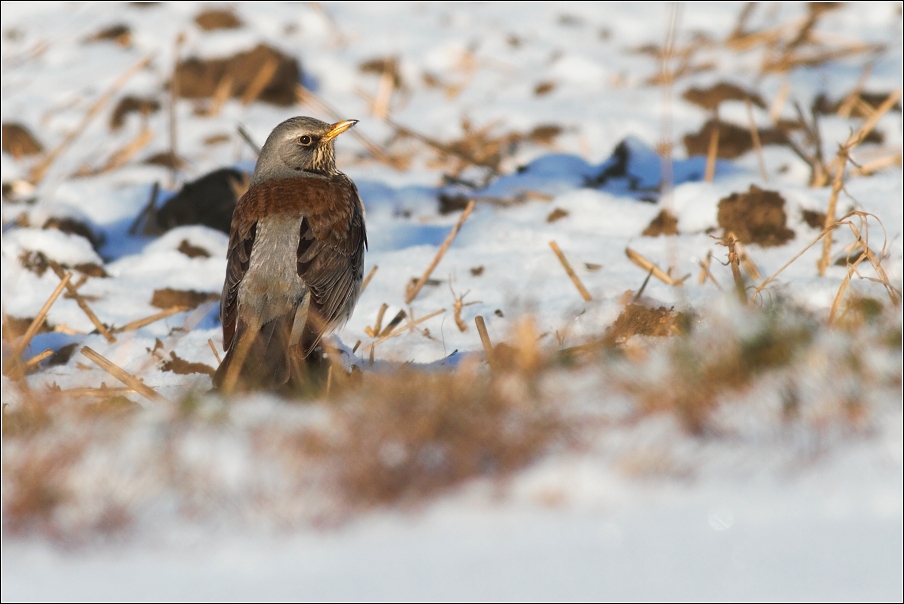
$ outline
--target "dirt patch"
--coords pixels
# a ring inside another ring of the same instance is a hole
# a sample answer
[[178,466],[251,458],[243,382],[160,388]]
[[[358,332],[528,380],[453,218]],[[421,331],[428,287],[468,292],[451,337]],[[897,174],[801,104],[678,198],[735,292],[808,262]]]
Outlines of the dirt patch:
[[[811,107],[814,113],[826,115],[833,115],[837,113],[839,109],[846,99],[845,97],[833,101],[826,94],[820,93],[814,100]],[[892,91],[886,92],[861,92],[858,97],[869,109],[876,110],[888,97]],[[855,103],[851,109],[851,115],[861,117],[869,117],[866,113],[859,105],[859,103]],[[891,111],[902,112],[902,107],[901,102],[899,101],[892,107]]]
[[122,98],[116,106],[111,116],[110,125],[111,130],[118,130],[123,126],[128,115],[134,113],[138,113],[143,116],[147,116],[160,110],[160,104],[156,99],[138,97],[130,95]]
[[438,198],[439,205],[438,210],[441,215],[445,215],[451,213],[463,211],[467,206],[470,201],[471,197],[465,195],[441,193]]
[[801,211],[801,218],[811,228],[822,230],[825,226],[826,214],[823,212],[805,209]]
[[535,86],[534,91],[535,96],[542,96],[551,92],[555,89],[555,83],[550,81],[542,81]]
[[616,320],[608,329],[606,335],[606,340],[616,343],[622,343],[634,335],[664,337],[680,333],[680,326],[683,320],[683,314],[675,312],[673,308],[668,309],[664,307],[652,308],[638,304],[627,304],[622,312]]
[[181,169],[187,167],[187,163],[183,159],[176,156],[170,151],[160,152],[152,155],[143,160],[143,164],[155,165],[170,169]]
[[763,109],[767,105],[757,93],[748,91],[736,85],[722,81],[708,88],[690,88],[683,93],[682,97],[689,102],[708,110],[716,109],[723,101],[743,101],[748,100],[753,104]]
[[99,249],[103,244],[105,240],[103,234],[95,232],[86,222],[70,217],[49,217],[42,226],[43,229],[56,229],[68,234],[77,235],[87,239],[95,250]]
[[486,268],[482,265],[479,266],[475,267],[473,267],[469,269],[472,276],[481,276]]
[[54,353],[47,361],[47,366],[53,366],[66,365],[69,361],[74,353],[78,348],[80,344],[77,342],[68,344],[58,349]]
[[228,77],[232,79],[231,96],[238,99],[243,96],[258,74],[269,62],[276,62],[276,68],[273,75],[258,96],[257,100],[281,106],[290,106],[296,103],[296,88],[301,79],[301,70],[296,60],[267,45],[259,45],[253,49],[225,58],[207,59],[189,58],[178,64],[174,76],[177,83],[180,97],[195,99],[211,98],[224,77]]
[[203,248],[192,244],[187,240],[182,240],[177,250],[190,258],[194,258],[198,257],[207,258],[211,257],[210,252]]
[[194,181],[185,184],[180,191],[166,202],[156,215],[156,228],[165,231],[179,226],[201,224],[230,234],[232,215],[237,201],[247,188],[247,179],[244,173],[233,169],[221,169],[210,173]]
[[177,356],[174,352],[170,352],[171,359],[164,361],[161,367],[162,371],[172,372],[181,375],[185,375],[199,373],[213,376],[215,372],[214,368],[202,363],[189,362]]
[[2,151],[8,153],[18,160],[24,157],[36,155],[43,152],[43,147],[34,136],[28,128],[21,124],[12,122],[6,122],[2,124]]
[[[41,276],[50,268],[53,263],[46,255],[39,251],[29,251],[27,250],[22,252],[19,257],[20,262],[25,269]],[[93,263],[81,263],[73,265],[66,263],[57,263],[60,268],[67,269],[71,269],[79,272],[91,277],[96,277],[105,278],[109,276],[101,265]]]
[[731,230],[742,243],[754,243],[767,247],[783,245],[795,237],[795,232],[786,227],[787,217],[784,207],[785,201],[778,192],[763,190],[752,184],[748,193],[734,193],[718,202],[718,225],[727,232]]
[[[753,149],[753,139],[749,128],[741,127],[728,123],[711,119],[706,122],[697,133],[686,134],[683,139],[688,156],[707,155],[711,137],[714,129],[718,129],[719,135],[717,157],[724,159],[735,159]],[[778,128],[769,128],[767,129],[757,129],[761,145],[787,145],[787,134]]]
[[401,74],[399,66],[399,60],[395,57],[387,57],[383,58],[379,57],[359,63],[359,69],[362,73],[373,74],[380,76],[386,72],[391,76],[394,87],[399,90],[406,91],[406,86]]
[[190,290],[177,290],[169,288],[159,289],[154,291],[151,302],[152,306],[166,310],[166,309],[175,308],[193,309],[206,302],[219,299],[219,294],[213,293],[207,293]]
[[544,145],[552,145],[557,137],[562,133],[563,129],[562,127],[554,124],[541,124],[532,129],[526,136],[527,139],[534,143]]
[[566,217],[570,214],[565,210],[560,208],[556,208],[547,216],[546,220],[548,223],[552,223]]
[[678,221],[668,210],[663,209],[644,230],[641,235],[645,236],[656,237],[662,235],[677,235],[678,231],[677,227]]
[[236,29],[243,26],[243,22],[238,18],[234,12],[227,10],[210,9],[200,13],[195,17],[195,21],[198,26],[205,31],[209,31],[225,29]]
[[93,42],[110,41],[114,42],[124,47],[129,47],[132,43],[131,30],[126,24],[117,24],[105,28],[85,39],[87,43]]
[[[2,339],[8,342],[13,342],[24,334],[35,318],[19,318],[10,316],[6,316],[2,335]],[[53,331],[47,323],[45,319],[38,328],[37,334]]]

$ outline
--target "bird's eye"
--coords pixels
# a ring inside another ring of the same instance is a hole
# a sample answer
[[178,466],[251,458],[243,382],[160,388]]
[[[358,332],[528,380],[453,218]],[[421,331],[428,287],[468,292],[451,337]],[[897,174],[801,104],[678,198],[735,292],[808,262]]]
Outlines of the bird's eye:
[[304,136],[299,137],[298,141],[300,144],[305,146],[310,145],[312,140],[310,136],[306,135],[302,135]]

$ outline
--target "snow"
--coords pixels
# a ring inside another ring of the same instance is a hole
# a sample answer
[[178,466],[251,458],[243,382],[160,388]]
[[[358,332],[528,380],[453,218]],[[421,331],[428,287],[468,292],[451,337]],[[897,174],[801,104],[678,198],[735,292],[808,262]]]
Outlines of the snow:
[[[29,250],[66,265],[101,264],[109,276],[88,279],[79,291],[105,324],[116,328],[161,311],[150,304],[155,289],[220,293],[228,236],[203,226],[182,226],[155,238],[128,231],[159,182],[158,208],[178,190],[168,170],[139,160],[169,149],[166,87],[180,33],[180,56],[223,57],[265,42],[300,60],[304,84],[378,145],[387,144],[395,130],[370,113],[380,76],[358,70],[362,61],[396,56],[406,89],[394,93],[391,119],[439,142],[461,138],[463,119],[496,135],[553,124],[563,129],[550,144],[523,143],[501,161],[498,176],[470,166],[452,183],[430,147],[405,139],[391,147],[410,154],[408,168],[398,170],[370,158],[360,141],[347,134],[337,141],[337,163],[356,183],[366,207],[369,248],[364,272],[379,267],[347,325],[335,333],[337,345],[365,371],[391,372],[404,363],[438,372],[483,359],[474,317],[483,316],[495,343],[513,334],[523,314],[532,314],[547,345],[561,335],[567,348],[601,334],[621,313],[625,292],[639,290],[646,274],[624,254],[628,247],[687,281],[681,288],[650,279],[642,302],[698,312],[700,354],[716,358],[760,333],[766,319],[745,316],[710,283],[698,284],[699,264],[712,252],[711,272],[727,292],[733,283],[716,227],[719,200],[754,186],[781,192],[793,239],[781,247],[746,246],[764,278],[774,273],[820,234],[802,220],[802,210],[825,211],[832,188],[810,188],[808,165],[786,147],[764,147],[765,181],[755,152],[717,162],[714,182],[704,182],[705,157],[687,157],[681,137],[699,129],[712,115],[680,98],[684,89],[727,81],[759,91],[768,107],[752,111],[759,127],[770,126],[769,106],[786,81],[804,109],[822,92],[835,101],[856,86],[866,60],[875,60],[864,90],[886,93],[903,85],[900,3],[846,6],[820,17],[819,30],[826,40],[886,44],[880,54],[857,54],[783,74],[762,74],[757,51],[729,52],[720,44],[736,24],[739,4],[685,4],[679,8],[678,46],[703,33],[713,41],[693,61],[713,60],[714,68],[679,79],[667,103],[661,87],[645,83],[660,71],[660,61],[637,50],[664,41],[671,5],[570,3],[531,4],[331,3],[231,5],[244,26],[205,33],[193,21],[207,3],[182,2],[143,7],[89,3],[4,3],[2,26],[2,122],[22,122],[51,150],[77,129],[89,108],[131,65],[152,54],[152,64],[125,83],[111,102],[57,159],[26,201],[2,203],[2,304],[8,317],[33,318],[60,281],[51,269],[38,276],[18,260]],[[901,348],[876,346],[885,335],[868,325],[854,335],[823,330],[793,367],[732,393],[714,417],[717,432],[692,435],[673,414],[642,414],[618,381],[667,385],[676,351],[656,338],[637,337],[644,374],[628,361],[548,375],[542,388],[558,394],[590,434],[578,449],[552,450],[503,481],[477,478],[415,505],[338,511],[326,478],[314,472],[288,485],[256,435],[331,424],[330,404],[295,405],[261,393],[231,406],[211,394],[208,375],[165,372],[149,350],[216,367],[208,341],[223,341],[214,302],[105,340],[73,299],[63,296],[50,308],[47,323],[67,330],[36,335],[22,357],[75,344],[92,348],[173,401],[192,391],[198,406],[192,420],[128,394],[144,408],[135,419],[107,433],[100,424],[86,428],[87,455],[68,484],[80,497],[60,523],[74,532],[112,502],[131,512],[135,526],[119,536],[69,540],[3,530],[3,600],[240,599],[816,599],[901,600],[903,546]],[[276,124],[298,113],[331,119],[309,106],[279,107],[230,99],[217,116],[197,116],[192,100],[177,103],[179,185],[225,166],[251,170],[255,156],[235,132],[240,123],[259,145]],[[846,182],[837,207],[869,212],[869,242],[895,288],[904,280],[903,169],[898,165]],[[849,269],[834,265],[818,277],[821,241],[783,271],[763,296],[797,303],[824,322]],[[27,378],[31,390],[120,385],[76,352],[66,364],[42,367]],[[439,214],[439,195],[476,197],[478,204],[425,287],[410,306],[404,305],[405,285],[422,274],[461,213]],[[385,322],[403,308],[416,318],[446,309],[408,333],[380,344],[370,369],[365,332],[386,302]],[[856,149],[852,159],[861,165],[902,148],[901,112],[891,111],[875,126],[885,141]],[[3,434],[4,491],[10,462],[60,446],[67,427],[27,442]],[[74,177],[82,167],[100,167],[146,125],[155,137],[134,159],[115,171]],[[132,114],[115,133],[107,125],[114,102],[128,94],[157,98],[163,109],[146,117]],[[862,119],[821,116],[822,153],[830,158]],[[163,478],[163,449],[199,480],[198,493],[186,497]],[[801,19],[803,5],[757,6],[747,30]],[[864,261],[847,291],[887,302],[876,272]],[[50,217],[79,219],[103,239],[96,249],[83,237],[41,227]],[[640,235],[664,207],[677,216],[680,236],[651,238]],[[2,154],[2,181],[22,183],[37,160]],[[594,299],[585,303],[549,248],[556,240]],[[131,46],[84,40],[117,22],[131,28]],[[798,425],[779,420],[790,388],[803,402]],[[720,118],[747,127],[747,105],[733,101],[720,107]],[[23,398],[11,379],[2,377],[3,405],[15,410]],[[472,328],[462,334],[452,319],[454,297],[467,293],[461,318]],[[846,418],[852,399],[871,409],[861,425]],[[670,167],[657,152],[665,130],[675,147]],[[835,254],[855,240],[851,230],[836,230]],[[587,184],[622,162],[624,171],[593,188]],[[178,250],[184,241],[211,254],[192,258]],[[796,329],[810,320],[794,316],[781,329]],[[672,191],[659,193],[663,173],[671,174]],[[221,145],[202,142],[214,134],[227,136]],[[796,118],[789,100],[780,117]]]

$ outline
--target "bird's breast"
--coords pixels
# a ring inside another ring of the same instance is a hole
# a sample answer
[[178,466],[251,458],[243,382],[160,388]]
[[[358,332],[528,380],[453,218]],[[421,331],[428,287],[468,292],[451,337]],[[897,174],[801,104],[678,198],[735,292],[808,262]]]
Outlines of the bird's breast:
[[304,295],[306,288],[297,273],[297,253],[300,236],[301,216],[281,214],[266,217],[259,220],[256,229],[256,234],[249,261],[249,267],[240,284],[238,299],[241,314],[243,309],[252,310],[263,323],[294,309]]

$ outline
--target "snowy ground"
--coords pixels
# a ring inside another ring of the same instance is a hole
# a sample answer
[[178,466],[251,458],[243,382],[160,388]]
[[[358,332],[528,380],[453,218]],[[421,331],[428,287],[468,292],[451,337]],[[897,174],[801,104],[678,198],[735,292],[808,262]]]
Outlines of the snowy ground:
[[[227,236],[204,226],[183,226],[156,237],[128,234],[156,181],[164,189],[158,207],[183,184],[221,167],[253,168],[254,154],[235,129],[241,123],[259,145],[280,121],[300,113],[335,122],[322,108],[227,100],[217,116],[198,114],[205,102],[178,101],[177,153],[186,161],[173,184],[169,170],[141,160],[170,149],[166,90],[180,33],[179,56],[220,57],[267,43],[300,61],[303,85],[405,165],[394,168],[372,157],[358,137],[338,138],[336,163],[357,183],[366,207],[369,244],[365,271],[379,267],[337,342],[348,352],[360,340],[356,363],[368,371],[366,330],[386,302],[386,321],[403,308],[415,319],[445,308],[445,312],[376,347],[374,371],[390,372],[406,361],[426,370],[465,366],[483,357],[473,318],[483,315],[494,343],[513,335],[523,314],[533,315],[544,347],[573,347],[602,334],[623,310],[625,291],[638,289],[647,273],[625,257],[627,246],[686,281],[680,288],[652,278],[644,291],[645,304],[695,311],[699,327],[692,340],[709,359],[742,347],[768,320],[742,317],[710,280],[699,284],[700,260],[727,254],[715,241],[719,200],[756,186],[781,193],[793,239],[776,247],[746,246],[763,278],[775,273],[820,233],[804,219],[804,211],[826,211],[832,187],[810,187],[809,166],[786,146],[764,146],[765,182],[754,150],[717,162],[714,182],[704,182],[705,157],[689,157],[681,140],[709,120],[711,113],[682,99],[684,90],[728,81],[758,93],[766,103],[751,108],[759,128],[796,117],[793,101],[808,109],[820,93],[842,101],[873,62],[862,90],[886,95],[902,87],[901,4],[850,5],[820,16],[810,51],[880,44],[887,47],[774,73],[759,71],[776,46],[732,50],[723,42],[736,25],[741,5],[686,4],[677,13],[677,46],[696,49],[670,93],[651,83],[662,67],[643,47],[664,44],[671,5],[589,4],[315,4],[231,6],[242,26],[205,32],[193,19],[209,5],[184,2],[138,8],[127,4],[4,4],[2,26],[2,119],[27,126],[48,151],[64,141],[117,78],[147,55],[152,57],[58,156],[33,191],[24,183],[42,156],[18,159],[2,153],[2,181],[19,187],[14,199],[3,201],[2,296],[5,316],[33,318],[59,283],[57,275],[23,268],[22,255],[37,252],[66,266],[101,265],[109,277],[89,279],[78,289],[104,324],[116,327],[154,314],[153,292],[165,288],[218,294],[223,282]],[[146,410],[124,427],[85,426],[67,409],[47,432],[26,438],[11,435],[5,407],[3,450],[4,494],[3,599],[456,599],[902,599],[902,446],[900,305],[893,308],[878,273],[863,262],[847,294],[882,301],[884,320],[857,330],[817,330],[797,360],[747,388],[727,393],[709,431],[694,436],[673,415],[638,413],[644,406],[614,385],[629,371],[662,389],[679,345],[638,337],[641,360],[544,373],[543,390],[592,427],[578,448],[557,448],[502,481],[482,477],[415,505],[335,512],[338,499],[316,472],[296,485],[283,486],[255,436],[329,421],[329,405],[293,405],[263,395],[229,404],[202,394],[199,415],[179,425],[179,413],[129,393]],[[215,301],[105,340],[73,299],[62,297],[48,311],[49,332],[35,336],[22,358],[77,343],[68,363],[41,366],[26,378],[31,391],[121,385],[77,351],[87,345],[171,400],[210,388],[209,376],[163,370],[171,352],[186,361],[217,366],[207,339],[222,342]],[[56,508],[51,530],[9,531],[10,471],[72,442],[83,428],[86,454],[66,478],[74,503]],[[869,241],[892,285],[900,290],[904,269],[901,160],[896,165],[846,180],[837,215],[854,209],[869,213]],[[463,118],[495,139],[548,125],[561,128],[550,140],[527,140],[503,153],[497,172],[458,163],[371,114],[382,80],[359,65],[397,56],[399,84],[388,104],[391,121],[444,144],[463,138]],[[763,294],[825,321],[849,269],[834,264],[818,276],[821,241],[782,272]],[[405,306],[405,285],[423,272],[461,213],[439,214],[439,196],[477,197],[477,206],[417,299]],[[901,112],[893,109],[876,122],[882,140],[858,146],[851,158],[860,165],[902,152]],[[199,496],[153,482],[163,466],[162,442],[192,471],[205,472]],[[804,5],[758,5],[746,25],[748,32],[804,22]],[[830,159],[863,117],[820,116],[821,152]],[[158,100],[162,110],[109,129],[111,108],[126,94]],[[82,167],[99,168],[147,127],[154,137],[121,167],[90,176],[74,176]],[[112,501],[133,521],[115,536],[88,528]],[[41,227],[51,218],[77,217],[104,241],[93,247],[86,238]],[[640,234],[665,207],[678,219],[679,236],[651,238]],[[548,245],[555,239],[594,299],[584,302]],[[627,177],[586,186],[614,163],[619,143],[628,151]],[[719,108],[720,119],[748,128],[746,103],[728,100]],[[791,384],[802,402],[798,423],[781,420]],[[85,41],[106,27],[127,25],[128,41]],[[3,377],[3,404],[24,405],[20,386]],[[833,260],[855,239],[846,227],[836,232]],[[469,330],[460,332],[452,318],[455,298],[467,293],[461,316]],[[730,291],[732,271],[713,260],[710,271]],[[657,154],[666,133],[675,145],[671,167]],[[192,258],[178,249],[185,241],[210,255]],[[809,319],[790,318],[777,329],[797,329]],[[663,178],[675,188],[659,195]],[[12,346],[3,341],[4,367]]]

